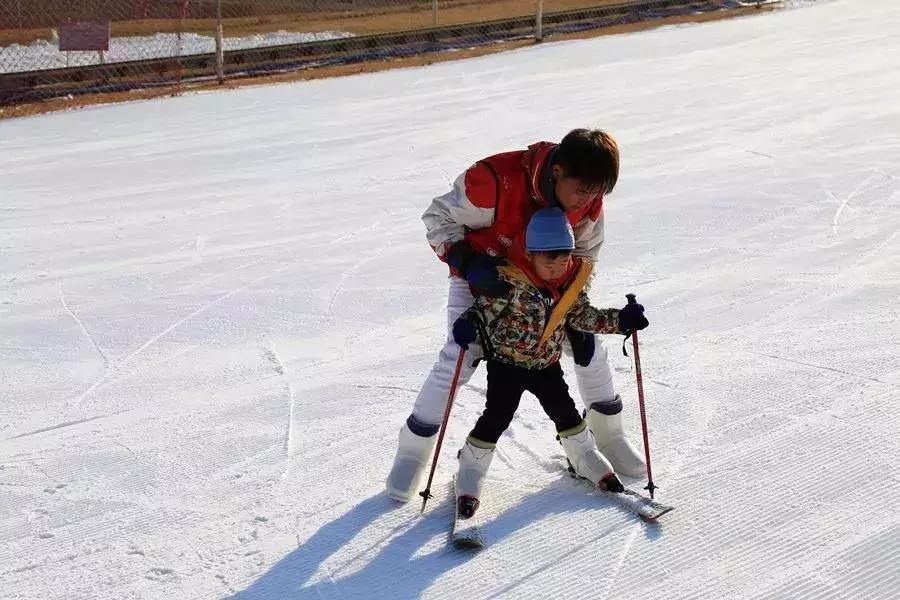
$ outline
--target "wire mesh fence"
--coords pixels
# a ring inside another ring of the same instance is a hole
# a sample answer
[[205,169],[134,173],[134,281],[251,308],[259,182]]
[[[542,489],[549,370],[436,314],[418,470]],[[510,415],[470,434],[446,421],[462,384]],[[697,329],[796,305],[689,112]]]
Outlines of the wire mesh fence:
[[101,92],[130,92],[149,89],[178,91],[182,85],[371,60],[474,47],[504,41],[530,39],[647,20],[772,3],[773,0],[367,0],[1,0],[0,5],[0,108]]

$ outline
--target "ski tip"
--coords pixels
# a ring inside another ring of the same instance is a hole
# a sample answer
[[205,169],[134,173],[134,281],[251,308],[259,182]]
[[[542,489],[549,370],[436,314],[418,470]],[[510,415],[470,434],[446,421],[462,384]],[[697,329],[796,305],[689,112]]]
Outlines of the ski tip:
[[659,524],[659,519],[663,516],[674,510],[674,507],[666,507],[665,509],[653,515],[639,515],[640,518],[646,523],[655,525]]

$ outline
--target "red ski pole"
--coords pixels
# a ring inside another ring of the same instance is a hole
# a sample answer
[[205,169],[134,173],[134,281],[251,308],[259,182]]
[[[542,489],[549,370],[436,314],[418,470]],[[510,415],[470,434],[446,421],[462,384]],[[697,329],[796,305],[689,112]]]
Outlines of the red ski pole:
[[[648,432],[642,380],[642,373],[639,352],[639,344],[637,330],[630,333],[633,338],[633,346],[638,395],[639,405],[642,427],[643,439],[647,469],[648,483],[644,489],[648,490],[652,500],[657,486],[653,483]],[[630,305],[636,303],[636,298],[634,294],[627,294],[626,297]]]
[[423,497],[423,502],[421,512],[424,513],[425,507],[427,502],[432,496],[430,492],[430,487],[432,482],[449,418],[454,400],[458,382],[466,350],[461,347],[456,365],[454,374],[449,392],[446,406],[441,427],[434,454],[430,473],[425,489],[419,495]]

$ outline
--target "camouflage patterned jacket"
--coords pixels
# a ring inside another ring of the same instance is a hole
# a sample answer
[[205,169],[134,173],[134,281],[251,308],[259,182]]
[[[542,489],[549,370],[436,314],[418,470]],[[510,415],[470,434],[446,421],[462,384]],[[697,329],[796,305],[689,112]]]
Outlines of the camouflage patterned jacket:
[[[503,297],[477,297],[471,310],[483,321],[487,342],[481,341],[487,356],[489,348],[494,360],[529,369],[543,369],[558,361],[565,336],[565,325],[581,331],[606,334],[618,333],[618,309],[597,309],[590,305],[587,295],[583,290],[584,282],[568,283],[573,289],[562,288],[558,291],[564,295],[556,300],[548,290],[542,291],[520,268],[509,266],[500,268],[500,277],[512,285],[510,293]],[[577,293],[571,306],[562,318],[551,319],[551,315],[566,296],[566,291],[570,297]],[[550,323],[551,330],[545,332]],[[540,344],[543,335],[545,342]]]

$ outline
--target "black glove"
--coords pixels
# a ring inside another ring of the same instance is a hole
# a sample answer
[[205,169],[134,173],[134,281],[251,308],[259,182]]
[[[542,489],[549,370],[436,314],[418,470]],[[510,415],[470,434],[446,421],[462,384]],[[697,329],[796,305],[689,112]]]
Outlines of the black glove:
[[504,259],[500,257],[491,257],[474,251],[468,243],[464,240],[456,243],[449,249],[445,256],[446,262],[457,270],[468,282],[477,294],[490,297],[503,296],[509,293],[512,285],[500,279],[497,267],[505,263]]
[[464,349],[468,351],[469,344],[473,343],[477,337],[477,331],[475,325],[467,318],[467,314],[465,313],[454,322],[452,329],[452,333],[455,343]]
[[627,294],[628,304],[619,312],[618,323],[619,331],[626,334],[635,331],[644,329],[650,324],[644,315],[644,308],[641,304],[637,303],[634,294]]
[[574,361],[578,366],[587,367],[592,359],[595,349],[595,338],[594,334],[580,331],[566,325],[565,331],[572,348]]

